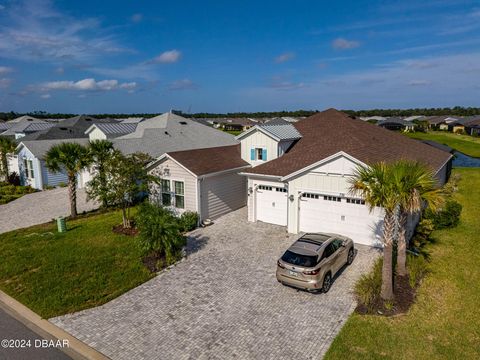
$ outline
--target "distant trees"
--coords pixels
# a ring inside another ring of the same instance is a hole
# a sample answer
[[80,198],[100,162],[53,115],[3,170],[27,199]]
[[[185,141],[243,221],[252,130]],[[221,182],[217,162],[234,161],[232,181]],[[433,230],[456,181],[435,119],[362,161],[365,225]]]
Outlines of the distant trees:
[[15,149],[16,149],[16,145],[15,141],[9,138],[0,136],[0,176],[5,180],[3,181],[8,182],[9,178],[8,163],[8,154],[14,153]]

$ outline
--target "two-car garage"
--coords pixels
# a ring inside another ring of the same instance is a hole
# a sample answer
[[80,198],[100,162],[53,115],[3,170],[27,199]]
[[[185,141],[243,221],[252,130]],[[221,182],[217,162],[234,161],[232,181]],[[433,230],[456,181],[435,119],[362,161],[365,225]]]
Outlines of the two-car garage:
[[[299,191],[295,194],[290,194],[290,202],[287,186],[281,183],[262,183],[255,186],[254,206],[255,210],[255,220],[278,225],[287,226],[289,221],[296,221],[297,227],[294,232],[323,232],[338,233],[350,237],[357,243],[369,245],[380,245],[383,217],[383,211],[376,207],[372,212],[362,199],[345,196],[338,196],[306,191]],[[297,211],[297,216],[292,216],[289,212]]]

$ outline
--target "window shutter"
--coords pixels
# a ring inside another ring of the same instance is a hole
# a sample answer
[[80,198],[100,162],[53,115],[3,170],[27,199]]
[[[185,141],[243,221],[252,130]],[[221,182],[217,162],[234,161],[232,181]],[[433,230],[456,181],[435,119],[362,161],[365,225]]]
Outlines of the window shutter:
[[267,161],[267,149],[264,148],[262,151],[262,157],[264,161]]
[[251,150],[251,160],[255,160],[255,150],[253,147]]

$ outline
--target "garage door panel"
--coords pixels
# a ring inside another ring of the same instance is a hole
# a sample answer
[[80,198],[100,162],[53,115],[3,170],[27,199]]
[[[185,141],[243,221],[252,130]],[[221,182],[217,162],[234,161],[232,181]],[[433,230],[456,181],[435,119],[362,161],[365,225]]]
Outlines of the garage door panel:
[[299,220],[299,230],[306,232],[327,232],[338,233],[352,238],[355,242],[370,245],[378,245],[380,240],[383,223],[383,215],[381,209],[374,209],[371,213],[368,208],[361,200],[355,199],[349,199],[347,204],[347,198],[343,198],[318,194],[305,194],[308,196],[303,196],[300,201]]
[[287,195],[286,190],[280,187],[270,186],[259,186],[256,193],[256,202],[257,220],[269,223],[285,226],[287,225],[287,216],[288,212],[287,207]]

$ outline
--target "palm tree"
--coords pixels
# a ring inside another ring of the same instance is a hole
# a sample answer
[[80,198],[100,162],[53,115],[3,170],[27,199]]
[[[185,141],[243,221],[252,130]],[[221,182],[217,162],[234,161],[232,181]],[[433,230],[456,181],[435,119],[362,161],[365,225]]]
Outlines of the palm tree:
[[412,161],[402,160],[395,163],[392,169],[394,178],[396,183],[399,205],[398,220],[397,259],[396,270],[397,275],[404,276],[407,274],[406,263],[406,250],[407,246],[406,235],[407,220],[409,215],[419,213],[424,205],[428,206],[430,209],[434,210],[443,202],[443,195],[438,183],[433,174],[426,166],[418,162]]
[[355,171],[354,177],[350,180],[351,184],[351,192],[358,194],[364,197],[366,203],[371,211],[376,207],[381,207],[385,210],[383,229],[383,242],[384,246],[383,255],[381,298],[385,300],[393,300],[393,264],[392,264],[394,236],[396,221],[396,210],[398,206],[398,197],[395,180],[392,176],[392,166],[383,162],[379,162],[369,167],[359,166]]
[[73,143],[65,142],[52,146],[48,151],[45,157],[45,162],[48,169],[54,172],[58,172],[65,168],[68,178],[68,188],[71,212],[71,217],[77,217],[76,194],[77,174],[89,165],[91,161],[87,148],[77,143]]
[[112,155],[114,147],[112,142],[107,140],[95,140],[90,142],[88,149],[94,166],[94,170],[98,175],[100,182],[99,197],[102,203],[103,208],[109,206],[108,202],[107,197],[108,186],[105,172],[105,165],[108,160]]
[[15,149],[16,149],[16,145],[15,141],[10,138],[6,137],[1,137],[0,135],[0,146],[1,168],[1,172],[0,172],[3,176],[5,182],[8,182],[9,175],[8,172],[8,154],[13,153],[14,153]]

